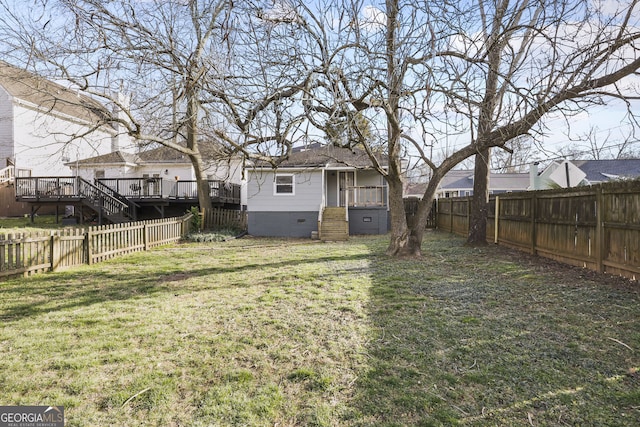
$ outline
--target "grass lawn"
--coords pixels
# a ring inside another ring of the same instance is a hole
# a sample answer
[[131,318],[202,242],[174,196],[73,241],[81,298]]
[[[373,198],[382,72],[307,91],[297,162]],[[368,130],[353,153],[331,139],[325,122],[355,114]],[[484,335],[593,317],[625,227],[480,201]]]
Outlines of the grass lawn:
[[614,278],[605,277],[492,246],[480,249],[464,247],[461,239],[434,232],[426,234],[423,260],[393,260],[384,256],[387,237],[357,237],[342,243],[247,238],[221,243],[189,243],[167,247],[69,271],[0,282],[0,405],[65,405],[66,426],[546,426],[640,426],[640,286]]
[[62,227],[61,223],[56,223],[56,219],[55,215],[47,215],[43,216],[37,216],[32,224],[30,217],[12,217],[8,218],[4,217],[0,218],[0,234],[19,233],[48,230],[51,229],[57,229]]

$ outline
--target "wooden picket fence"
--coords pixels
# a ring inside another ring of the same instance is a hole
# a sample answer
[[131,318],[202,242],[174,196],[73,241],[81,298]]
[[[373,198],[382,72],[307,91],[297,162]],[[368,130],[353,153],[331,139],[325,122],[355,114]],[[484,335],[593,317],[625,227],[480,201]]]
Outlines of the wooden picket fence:
[[[487,237],[488,241],[518,249],[573,265],[638,280],[640,276],[640,180],[602,184],[593,186],[570,189],[500,194],[490,198]],[[439,229],[466,236],[468,232],[470,197],[464,198],[439,199],[437,205],[437,223]]]
[[216,230],[230,228],[243,231],[247,230],[247,212],[245,211],[216,208],[201,211],[202,219],[201,228],[207,230]]
[[156,220],[140,221],[128,223],[72,229],[55,230],[51,231],[0,235],[0,278],[19,275],[25,276],[48,271],[55,271],[85,264],[92,264],[130,253],[148,250],[155,247],[178,241],[189,233],[192,221],[192,215],[188,214],[182,217]]

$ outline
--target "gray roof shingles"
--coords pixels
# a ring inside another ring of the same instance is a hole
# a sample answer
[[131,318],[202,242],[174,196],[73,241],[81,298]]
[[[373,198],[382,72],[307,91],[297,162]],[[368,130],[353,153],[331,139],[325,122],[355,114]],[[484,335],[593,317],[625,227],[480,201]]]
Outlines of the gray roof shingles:
[[[319,167],[344,166],[353,167],[359,169],[373,168],[373,164],[366,152],[362,149],[355,147],[351,149],[329,145],[326,145],[307,149],[296,150],[291,153],[288,158],[279,163],[278,168],[298,168],[302,167],[309,168]],[[375,155],[381,166],[386,167],[388,163],[386,157],[382,155]],[[271,164],[266,162],[258,162],[257,167],[272,168]]]

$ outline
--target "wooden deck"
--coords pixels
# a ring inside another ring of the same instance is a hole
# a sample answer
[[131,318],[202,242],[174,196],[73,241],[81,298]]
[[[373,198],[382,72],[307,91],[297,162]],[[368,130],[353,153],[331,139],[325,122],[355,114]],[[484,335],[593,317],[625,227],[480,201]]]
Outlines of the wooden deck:
[[[43,205],[65,206],[69,205],[92,210],[98,214],[100,223],[104,217],[108,222],[123,222],[143,217],[152,218],[164,218],[166,209],[171,214],[178,210],[182,214],[191,206],[198,205],[197,181],[164,180],[160,178],[141,178],[101,179],[91,183],[79,177],[15,177],[15,195],[17,201],[32,204],[32,215]],[[240,207],[240,185],[210,179],[209,184],[212,205],[220,207]]]

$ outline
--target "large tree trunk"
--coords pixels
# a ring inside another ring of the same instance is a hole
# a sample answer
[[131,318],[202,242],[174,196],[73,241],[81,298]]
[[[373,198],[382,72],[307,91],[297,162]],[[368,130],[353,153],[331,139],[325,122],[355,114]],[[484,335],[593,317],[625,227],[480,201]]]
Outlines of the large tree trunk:
[[436,190],[442,178],[442,174],[438,172],[433,175],[426,188],[417,210],[414,221],[409,231],[410,233],[407,248],[407,255],[414,256],[421,256],[422,252],[421,247],[429,216],[433,207],[433,203],[435,199]]
[[192,85],[187,85],[187,127],[186,144],[188,149],[192,152],[189,156],[194,169],[198,192],[198,198],[200,209],[204,209],[208,210],[212,208],[210,189],[198,143],[199,130],[198,123],[198,113],[200,110],[197,97],[197,92]]
[[489,175],[490,149],[485,149],[476,155],[475,162],[473,195],[469,206],[470,212],[467,245],[474,246],[482,246],[487,245],[487,235],[486,231],[488,211],[489,183]]
[[198,198],[200,209],[208,210],[212,208],[212,204],[210,192],[210,187],[204,169],[202,158],[198,150],[197,153],[189,156],[194,168],[196,181],[197,182]]
[[411,238],[411,234],[407,224],[406,215],[403,197],[403,185],[399,175],[390,173],[387,179],[389,190],[389,203],[391,219],[391,233],[389,245],[386,251],[387,255],[400,257],[407,256],[417,256],[421,255],[419,243],[417,247]]
[[398,0],[386,0],[387,23],[386,32],[387,77],[388,91],[388,102],[386,110],[387,120],[388,148],[389,167],[387,177],[387,181],[389,188],[389,198],[391,221],[391,231],[390,242],[386,252],[389,256],[421,256],[420,242],[416,242],[408,229],[403,197],[403,189],[401,159],[401,137],[399,99],[402,86],[401,70],[397,65],[397,48],[396,34],[398,23]]

